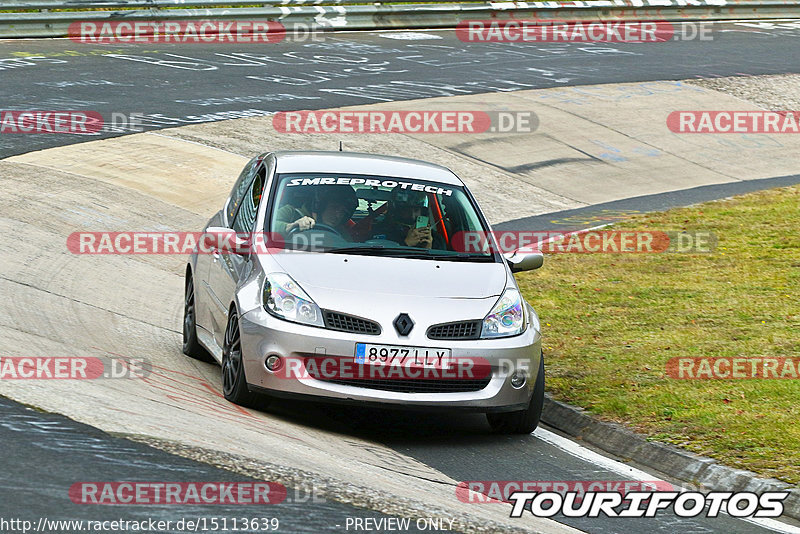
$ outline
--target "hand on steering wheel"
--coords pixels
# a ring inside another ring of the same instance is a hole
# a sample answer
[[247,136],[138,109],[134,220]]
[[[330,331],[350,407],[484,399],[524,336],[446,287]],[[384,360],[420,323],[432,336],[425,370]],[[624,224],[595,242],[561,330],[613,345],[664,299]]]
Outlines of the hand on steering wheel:
[[303,231],[308,230],[314,227],[316,223],[315,219],[309,216],[304,216],[299,219],[289,224],[292,228],[287,231],[287,235],[297,231]]

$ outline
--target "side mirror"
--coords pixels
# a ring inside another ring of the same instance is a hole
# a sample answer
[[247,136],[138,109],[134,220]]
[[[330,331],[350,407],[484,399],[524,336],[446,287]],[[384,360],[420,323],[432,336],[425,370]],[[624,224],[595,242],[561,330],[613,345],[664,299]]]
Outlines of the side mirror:
[[202,237],[207,247],[225,253],[230,253],[245,256],[249,255],[251,243],[249,239],[244,239],[231,228],[223,227],[208,227]]
[[505,260],[509,265],[512,273],[527,271],[537,269],[543,265],[544,256],[541,252],[529,253],[512,252],[504,255]]

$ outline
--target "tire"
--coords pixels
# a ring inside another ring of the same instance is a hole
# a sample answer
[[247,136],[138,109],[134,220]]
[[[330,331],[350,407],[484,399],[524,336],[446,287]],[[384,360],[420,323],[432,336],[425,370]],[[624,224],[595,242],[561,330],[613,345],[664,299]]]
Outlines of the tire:
[[193,278],[187,270],[185,289],[185,299],[183,329],[183,342],[182,349],[184,354],[201,361],[211,363],[216,363],[211,354],[200,344],[197,338],[196,315],[196,311]]
[[545,377],[544,360],[543,355],[540,359],[540,365],[531,400],[527,409],[513,412],[491,413],[486,414],[489,424],[494,432],[502,434],[530,434],[536,429],[540,421],[544,400]]
[[223,396],[229,401],[245,407],[256,407],[260,397],[248,390],[241,349],[241,342],[238,317],[235,306],[230,311],[224,340],[221,370],[222,374]]

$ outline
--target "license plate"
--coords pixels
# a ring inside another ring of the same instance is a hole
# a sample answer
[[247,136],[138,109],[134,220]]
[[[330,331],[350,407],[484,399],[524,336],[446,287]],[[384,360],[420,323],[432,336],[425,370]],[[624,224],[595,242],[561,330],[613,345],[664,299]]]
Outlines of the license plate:
[[414,367],[442,369],[448,369],[452,349],[400,346],[356,343],[355,363],[368,365]]

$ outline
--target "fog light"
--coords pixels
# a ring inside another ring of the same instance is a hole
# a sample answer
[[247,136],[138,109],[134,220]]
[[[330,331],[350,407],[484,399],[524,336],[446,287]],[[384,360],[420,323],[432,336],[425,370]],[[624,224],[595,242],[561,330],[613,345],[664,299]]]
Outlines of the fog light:
[[281,360],[280,356],[276,355],[271,355],[266,358],[265,363],[266,368],[270,371],[275,371],[280,368],[281,364]]
[[518,389],[522,388],[525,385],[527,377],[525,371],[517,370],[512,374],[511,379],[511,384],[513,388]]

